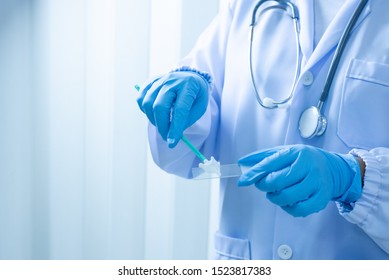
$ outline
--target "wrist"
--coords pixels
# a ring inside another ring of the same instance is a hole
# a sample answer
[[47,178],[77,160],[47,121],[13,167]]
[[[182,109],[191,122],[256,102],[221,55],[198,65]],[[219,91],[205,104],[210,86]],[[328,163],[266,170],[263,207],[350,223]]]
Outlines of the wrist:
[[365,172],[366,168],[366,164],[362,158],[358,156],[354,156],[356,159],[359,165],[360,171],[361,185],[363,189],[364,181]]
[[357,201],[361,195],[362,191],[362,180],[361,182],[362,175],[362,171],[361,166],[358,159],[354,156],[349,154],[344,155],[338,154],[344,161],[348,166],[351,173],[351,178],[352,176],[351,182],[348,183],[345,190],[343,194],[339,197],[334,198],[334,200],[344,203],[348,204],[353,203]]
[[189,72],[197,75],[204,79],[204,80],[208,86],[209,89],[212,85],[212,79],[211,75],[207,73],[196,69],[188,66],[181,66],[170,71],[171,73],[174,72]]

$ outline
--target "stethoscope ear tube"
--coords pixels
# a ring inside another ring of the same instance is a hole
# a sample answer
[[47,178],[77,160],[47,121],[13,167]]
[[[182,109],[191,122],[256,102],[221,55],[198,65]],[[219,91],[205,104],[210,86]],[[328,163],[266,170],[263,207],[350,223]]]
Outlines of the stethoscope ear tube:
[[318,104],[317,107],[312,106],[306,109],[301,115],[299,121],[299,129],[301,137],[306,139],[310,139],[316,136],[321,136],[325,131],[327,127],[327,120],[325,116],[321,113],[323,105],[327,97],[335,75],[335,73],[338,67],[340,59],[351,32],[352,28],[355,24],[366,4],[368,0],[361,0],[352,17],[348,23],[335,52],[334,57],[331,63],[330,67],[323,90],[323,91]]

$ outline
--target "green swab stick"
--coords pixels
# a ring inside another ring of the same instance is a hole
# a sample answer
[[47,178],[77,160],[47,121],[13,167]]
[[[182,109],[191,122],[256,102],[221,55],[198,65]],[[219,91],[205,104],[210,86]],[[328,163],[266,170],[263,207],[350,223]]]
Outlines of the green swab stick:
[[194,145],[183,135],[181,139],[194,153],[201,161],[203,163],[204,163],[206,159],[207,160],[206,158]]

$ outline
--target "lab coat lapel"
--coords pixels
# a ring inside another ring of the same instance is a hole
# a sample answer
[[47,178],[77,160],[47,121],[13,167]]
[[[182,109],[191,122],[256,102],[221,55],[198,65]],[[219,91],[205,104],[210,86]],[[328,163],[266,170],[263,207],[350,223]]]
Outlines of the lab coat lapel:
[[314,49],[314,10],[313,1],[301,0],[297,1],[299,11],[300,21],[300,44],[303,57],[302,66],[306,64],[307,60],[311,57]]
[[[307,61],[302,72],[310,68],[318,62],[336,47],[345,29],[348,22],[351,18],[360,1],[361,0],[350,0],[345,3],[332,21],[323,35],[317,46],[311,54],[310,56],[307,56]],[[314,14],[312,1],[309,1],[309,10],[302,9],[301,13],[302,13],[301,17],[307,17],[310,27],[304,29],[310,29],[303,32],[304,27],[302,27],[301,42],[304,56],[305,56],[304,49],[307,54],[310,52],[306,51],[313,49],[314,40],[313,27],[314,20],[312,15]],[[367,16],[370,10],[368,2],[366,7],[360,16],[354,28],[355,29],[360,22]],[[303,24],[303,19],[301,19],[301,24]],[[308,46],[303,46],[303,42]],[[310,36],[307,38],[304,36]]]

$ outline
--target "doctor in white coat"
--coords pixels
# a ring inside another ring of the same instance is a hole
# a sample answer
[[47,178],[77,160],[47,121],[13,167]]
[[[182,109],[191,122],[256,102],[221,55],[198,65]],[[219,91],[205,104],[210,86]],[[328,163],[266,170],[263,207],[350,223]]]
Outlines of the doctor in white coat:
[[[241,177],[220,180],[220,226],[215,235],[215,258],[222,259],[389,259],[389,23],[387,16],[389,0],[369,0],[358,13],[337,63],[333,63],[343,34],[362,0],[293,0],[286,6],[278,1],[263,1],[253,17],[253,11],[259,2],[251,0],[232,0],[226,9],[219,14],[201,36],[192,51],[170,72],[150,80],[142,88],[137,102],[150,121],[149,138],[154,161],[167,172],[190,178],[192,168],[200,163],[194,154],[179,140],[183,134],[208,157],[213,156],[222,164],[239,163],[250,167]],[[313,108],[311,114],[322,119],[322,129],[314,127],[316,135],[307,134],[303,129],[312,129],[312,123],[304,124],[301,118],[306,108]],[[329,79],[330,64],[337,64],[326,97],[322,93]],[[291,17],[290,6],[295,8],[298,26]],[[254,19],[252,34],[250,27]]]

